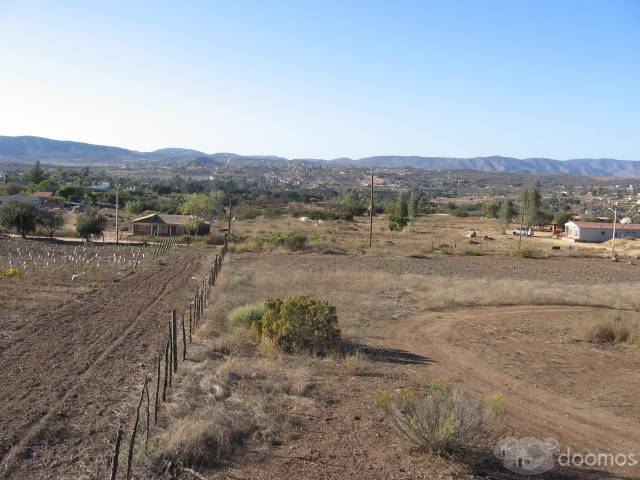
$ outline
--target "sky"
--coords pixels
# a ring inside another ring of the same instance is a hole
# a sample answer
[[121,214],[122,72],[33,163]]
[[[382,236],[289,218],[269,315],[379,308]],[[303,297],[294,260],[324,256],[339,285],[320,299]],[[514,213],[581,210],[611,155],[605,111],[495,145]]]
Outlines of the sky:
[[117,2],[0,0],[0,135],[32,135],[110,145],[146,151],[167,147],[193,148],[210,153],[270,154],[294,158],[358,158],[375,155],[469,156],[500,155],[520,157],[640,159],[640,0],[432,1],[321,0],[275,1],[135,1]]

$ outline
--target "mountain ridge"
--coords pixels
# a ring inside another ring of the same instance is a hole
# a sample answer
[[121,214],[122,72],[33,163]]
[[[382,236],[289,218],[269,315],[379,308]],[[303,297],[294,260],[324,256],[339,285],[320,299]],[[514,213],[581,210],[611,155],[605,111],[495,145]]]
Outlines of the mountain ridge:
[[403,156],[394,155],[373,156],[356,159],[342,157],[329,160],[305,158],[291,159],[270,155],[243,155],[221,152],[209,154],[197,150],[171,147],[148,152],[144,152],[118,147],[63,140],[56,140],[34,136],[0,136],[0,161],[33,162],[38,160],[58,163],[85,164],[89,163],[108,164],[132,162],[151,162],[190,163],[197,166],[261,163],[265,164],[284,165],[294,162],[375,168],[393,168],[408,167],[432,170],[474,170],[484,172],[516,172],[546,174],[564,174],[582,176],[640,177],[640,161],[603,158],[589,158],[562,160],[534,157],[522,159],[498,155],[463,158],[455,157]]

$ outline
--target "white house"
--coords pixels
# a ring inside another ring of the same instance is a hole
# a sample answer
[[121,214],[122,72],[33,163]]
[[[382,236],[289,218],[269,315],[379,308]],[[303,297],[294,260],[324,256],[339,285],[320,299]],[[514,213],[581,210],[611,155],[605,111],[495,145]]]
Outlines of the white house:
[[[573,221],[565,223],[565,238],[571,240],[583,242],[599,243],[613,239],[613,223],[587,222]],[[640,224],[626,223],[618,223],[616,226],[616,238],[633,237],[640,240]]]

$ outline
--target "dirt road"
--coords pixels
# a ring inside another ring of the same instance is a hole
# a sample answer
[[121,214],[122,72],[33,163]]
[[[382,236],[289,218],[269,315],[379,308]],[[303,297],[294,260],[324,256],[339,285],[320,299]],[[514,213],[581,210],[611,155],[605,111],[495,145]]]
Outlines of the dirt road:
[[[145,362],[152,362],[170,309],[183,306],[196,283],[191,277],[201,278],[200,274],[209,262],[209,254],[195,250],[177,250],[157,262],[118,278],[102,288],[79,294],[60,295],[58,304],[47,303],[47,310],[29,304],[0,318],[0,326],[7,341],[2,342],[0,353],[0,403],[3,407],[0,416],[0,448],[3,469],[0,474],[16,478],[94,478],[104,473],[109,462],[108,443],[113,435],[116,415],[129,413],[132,397],[138,394]],[[19,296],[22,288],[41,288],[46,296],[47,285],[3,285],[2,297]],[[34,296],[32,291],[25,294],[26,298]]]
[[[482,396],[499,391],[507,394],[507,423],[521,436],[531,435],[541,439],[552,437],[558,440],[563,448],[569,447],[576,453],[600,452],[619,453],[640,453],[640,433],[637,422],[640,411],[640,381],[637,374],[640,364],[640,350],[623,351],[614,347],[600,347],[576,341],[571,337],[571,325],[598,313],[595,309],[580,307],[533,306],[461,309],[423,314],[381,326],[378,331],[378,340],[386,346],[428,356],[433,362],[414,366],[416,375],[424,377],[425,381],[435,378],[460,386]],[[640,468],[625,467],[617,470],[627,478],[640,478]]]

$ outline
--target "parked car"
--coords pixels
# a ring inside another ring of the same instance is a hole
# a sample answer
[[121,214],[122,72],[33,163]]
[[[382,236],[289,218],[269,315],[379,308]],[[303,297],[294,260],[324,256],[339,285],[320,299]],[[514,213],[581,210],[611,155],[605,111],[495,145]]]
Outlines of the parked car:
[[517,229],[513,230],[513,235],[516,236],[526,236],[530,237],[534,235],[534,231],[530,228],[526,229],[522,228],[524,229]]

